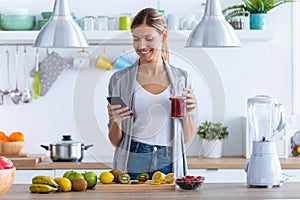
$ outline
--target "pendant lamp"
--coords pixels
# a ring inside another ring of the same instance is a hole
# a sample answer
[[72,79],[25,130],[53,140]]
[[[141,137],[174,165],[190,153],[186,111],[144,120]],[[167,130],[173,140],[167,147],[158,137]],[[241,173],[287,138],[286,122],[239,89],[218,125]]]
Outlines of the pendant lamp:
[[34,45],[35,47],[50,48],[83,48],[89,46],[86,38],[80,27],[75,23],[70,13],[69,5],[68,0],[55,0],[54,8],[53,10],[53,14],[50,19],[43,27],[40,31],[37,37]]
[[205,9],[205,13],[202,19],[199,23],[190,34],[188,39],[186,43],[186,47],[236,47],[241,46],[238,38],[233,28],[224,18],[219,0],[207,0]]

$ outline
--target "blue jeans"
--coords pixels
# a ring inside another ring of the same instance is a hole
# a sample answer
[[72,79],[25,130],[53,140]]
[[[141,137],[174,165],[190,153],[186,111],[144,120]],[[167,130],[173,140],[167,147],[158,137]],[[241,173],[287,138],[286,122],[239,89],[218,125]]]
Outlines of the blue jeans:
[[129,158],[127,168],[127,172],[130,176],[132,180],[136,180],[137,175],[141,174],[142,173],[148,173],[151,180],[151,178],[154,172],[159,171],[165,174],[171,173],[173,171],[172,168],[172,147],[161,146],[155,145],[149,145],[142,143],[131,141],[131,144]]

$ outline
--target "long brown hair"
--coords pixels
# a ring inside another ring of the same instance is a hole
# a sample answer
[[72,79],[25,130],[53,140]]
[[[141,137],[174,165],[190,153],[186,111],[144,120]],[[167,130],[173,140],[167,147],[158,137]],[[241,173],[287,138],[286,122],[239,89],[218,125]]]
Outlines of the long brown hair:
[[[166,22],[164,16],[157,10],[153,8],[145,8],[138,12],[136,16],[133,19],[131,26],[131,30],[142,24],[146,24],[156,29],[161,34],[163,34],[167,29]],[[167,42],[167,40],[165,40],[162,46],[162,59],[169,62],[169,50]]]

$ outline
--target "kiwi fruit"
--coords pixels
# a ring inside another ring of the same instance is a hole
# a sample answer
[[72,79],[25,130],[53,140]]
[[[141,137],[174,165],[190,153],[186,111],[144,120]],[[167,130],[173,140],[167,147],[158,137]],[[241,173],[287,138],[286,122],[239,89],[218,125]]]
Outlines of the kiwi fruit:
[[118,183],[118,175],[126,172],[122,170],[118,170],[114,169],[110,171],[114,176],[114,178],[113,182]]
[[75,191],[83,191],[87,189],[87,181],[85,179],[79,178],[75,178],[72,182],[72,190]]
[[145,182],[149,180],[149,174],[147,173],[141,173],[143,174],[139,174],[137,177],[137,180],[141,182]]
[[130,176],[126,173],[122,173],[118,175],[118,183],[124,184],[128,184],[130,181]]

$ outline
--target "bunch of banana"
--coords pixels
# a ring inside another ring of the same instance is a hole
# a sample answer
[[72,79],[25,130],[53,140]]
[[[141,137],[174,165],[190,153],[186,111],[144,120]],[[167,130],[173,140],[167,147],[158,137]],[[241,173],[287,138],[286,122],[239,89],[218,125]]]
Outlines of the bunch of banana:
[[48,176],[43,176],[39,175],[32,178],[32,183],[29,188],[31,192],[36,193],[45,193],[57,191],[59,186],[54,180],[54,179]]

